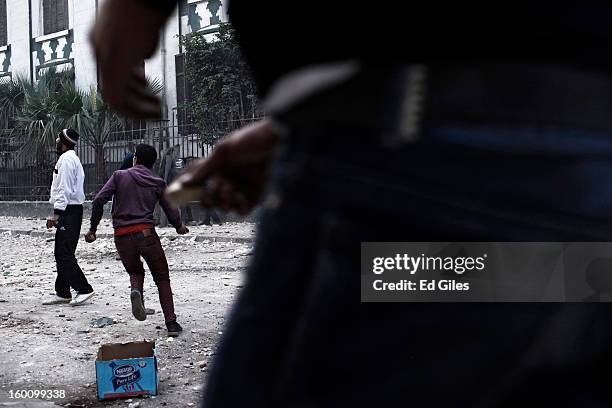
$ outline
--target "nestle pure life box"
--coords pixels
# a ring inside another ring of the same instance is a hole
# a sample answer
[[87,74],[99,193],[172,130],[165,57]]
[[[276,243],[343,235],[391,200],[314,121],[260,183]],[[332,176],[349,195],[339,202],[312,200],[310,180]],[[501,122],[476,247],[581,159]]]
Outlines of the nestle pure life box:
[[98,396],[100,400],[116,398],[157,395],[158,387],[158,381],[157,362],[155,350],[155,342],[142,341],[118,344],[105,344],[100,347],[95,364],[96,368],[97,388]]

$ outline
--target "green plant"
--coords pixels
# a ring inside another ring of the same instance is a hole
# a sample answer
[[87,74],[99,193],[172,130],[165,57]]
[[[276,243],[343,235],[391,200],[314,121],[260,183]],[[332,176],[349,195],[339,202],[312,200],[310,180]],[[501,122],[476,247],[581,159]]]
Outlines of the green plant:
[[198,33],[191,34],[182,38],[185,49],[185,70],[187,79],[190,85],[192,99],[181,107],[195,114],[190,118],[197,129],[203,143],[211,144],[229,131],[234,129],[260,115],[256,94],[256,88],[249,68],[240,50],[233,28],[228,23],[222,23],[214,41],[209,41],[204,34]]
[[24,90],[27,85],[27,80],[23,77],[16,77],[5,83],[0,84],[0,129],[11,129],[15,124],[15,118],[21,109],[23,105],[25,95]]
[[56,136],[63,128],[67,127],[68,118],[78,114],[82,108],[83,93],[76,88],[72,80],[72,72],[59,72],[51,69],[39,77],[36,83],[21,82],[24,95],[22,107],[18,111],[14,121],[14,131],[24,135],[27,139],[27,143],[24,143],[21,153],[28,157],[39,157],[46,154],[54,145]]
[[[36,83],[32,84],[24,80],[19,80],[3,91],[0,86],[0,107],[3,102],[8,106],[9,95],[18,95],[11,106],[12,112],[6,114],[12,125],[11,134],[23,135],[27,138],[20,152],[25,158],[34,158],[38,166],[49,160],[49,153],[53,151],[56,137],[63,128],[74,128],[79,134],[81,143],[94,149],[96,172],[96,183],[100,185],[106,181],[106,161],[104,148],[111,134],[124,128],[126,121],[115,113],[105,102],[99,92],[93,87],[87,91],[79,90],[74,83],[74,73],[70,71],[59,72],[50,69],[41,75]],[[158,79],[148,79],[149,87],[153,93],[161,93],[162,85]],[[7,96],[2,98],[3,93]]]

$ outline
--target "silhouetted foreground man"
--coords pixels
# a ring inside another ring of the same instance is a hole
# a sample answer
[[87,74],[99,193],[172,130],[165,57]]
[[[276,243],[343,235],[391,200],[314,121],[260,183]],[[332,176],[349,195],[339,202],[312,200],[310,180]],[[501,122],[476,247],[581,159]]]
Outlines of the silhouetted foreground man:
[[[612,308],[607,304],[360,304],[360,243],[370,241],[571,241],[612,239],[612,121],[610,45],[612,38],[612,5],[602,1],[482,3],[476,2],[411,1],[373,8],[371,2],[330,1],[320,4],[309,2],[230,0],[229,14],[273,120],[244,128],[219,143],[212,156],[193,167],[182,181],[192,186],[210,185],[203,204],[248,211],[260,198],[265,184],[269,188],[255,252],[244,286],[229,319],[211,369],[204,398],[206,407],[404,406],[426,402],[431,406],[478,407],[527,405],[610,406],[608,372],[612,354]],[[92,35],[108,102],[127,115],[146,116],[159,112],[159,103],[144,90],[137,63],[154,52],[160,30],[175,5],[172,1],[108,0]]]

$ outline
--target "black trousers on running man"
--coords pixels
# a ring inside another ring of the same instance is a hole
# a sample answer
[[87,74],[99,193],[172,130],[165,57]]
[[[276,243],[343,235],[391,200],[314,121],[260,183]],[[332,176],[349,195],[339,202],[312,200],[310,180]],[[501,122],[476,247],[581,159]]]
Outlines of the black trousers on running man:
[[80,231],[82,222],[83,210],[83,205],[69,205],[59,219],[56,229],[54,253],[57,267],[57,276],[55,284],[55,289],[58,296],[66,298],[71,298],[70,287],[79,293],[84,294],[94,292],[92,288],[78,264],[75,253],[80,235]]

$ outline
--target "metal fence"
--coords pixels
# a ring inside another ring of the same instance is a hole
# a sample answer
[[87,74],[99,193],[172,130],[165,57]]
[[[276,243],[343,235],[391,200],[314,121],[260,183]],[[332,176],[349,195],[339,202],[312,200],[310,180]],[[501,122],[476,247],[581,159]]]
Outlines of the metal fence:
[[[127,154],[134,152],[136,146],[142,143],[154,146],[158,152],[158,158],[154,170],[158,175],[164,176],[164,168],[169,160],[176,161],[180,159],[187,167],[194,159],[208,156],[214,146],[203,141],[208,139],[199,134],[195,127],[184,121],[178,121],[175,110],[172,120],[133,123],[125,129],[110,133],[102,146],[79,141],[75,150],[81,161],[85,174],[84,188],[87,199],[92,199],[114,171],[120,168]],[[28,135],[0,130],[0,201],[33,201],[48,200],[53,171],[57,156],[53,147],[35,157],[22,155],[24,144],[31,143]],[[261,118],[250,118],[222,123],[222,129],[227,133]]]

